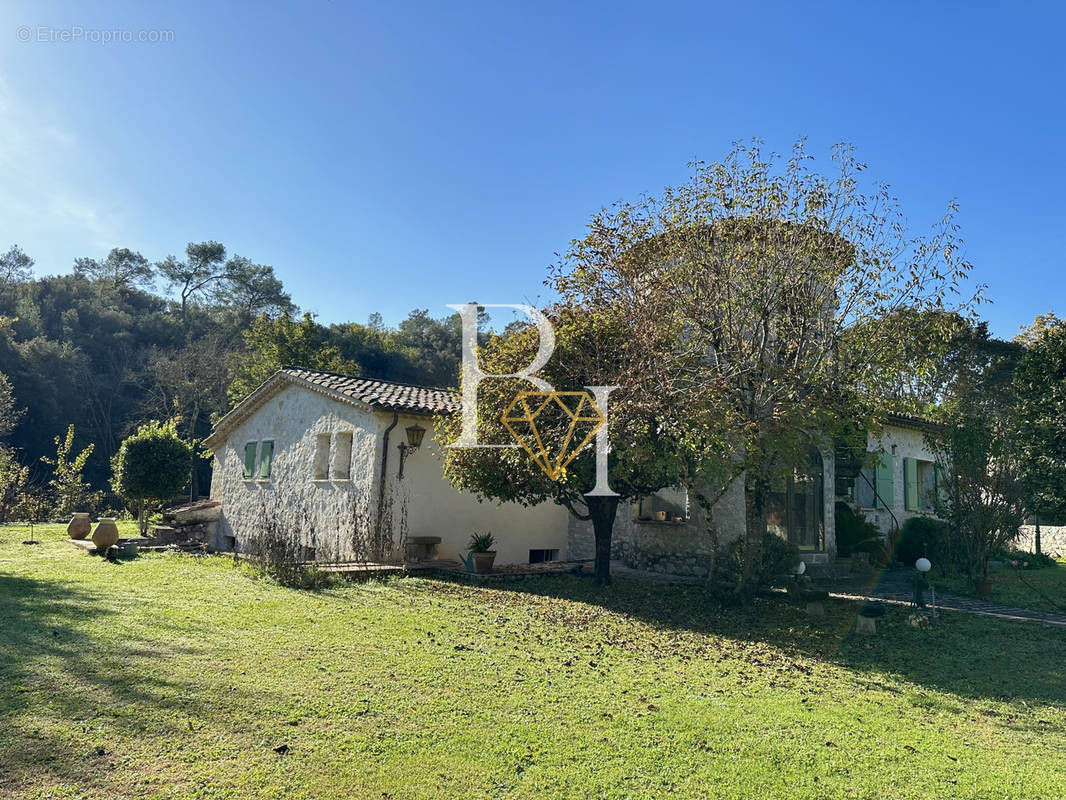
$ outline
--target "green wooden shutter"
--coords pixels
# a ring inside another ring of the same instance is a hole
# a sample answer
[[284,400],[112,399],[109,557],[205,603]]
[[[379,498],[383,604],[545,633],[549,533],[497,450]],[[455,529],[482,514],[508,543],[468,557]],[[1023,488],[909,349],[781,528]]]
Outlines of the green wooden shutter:
[[877,508],[891,508],[894,504],[894,457],[887,454],[881,454],[878,458],[876,469]]
[[261,446],[259,470],[259,478],[265,479],[270,477],[272,464],[272,457],[274,446],[274,441],[263,441]]
[[918,511],[918,465],[916,459],[904,457],[903,461],[905,486],[905,510],[910,511]]
[[250,442],[245,445],[244,464],[244,478],[248,479],[252,478],[255,472],[256,458],[257,442]]

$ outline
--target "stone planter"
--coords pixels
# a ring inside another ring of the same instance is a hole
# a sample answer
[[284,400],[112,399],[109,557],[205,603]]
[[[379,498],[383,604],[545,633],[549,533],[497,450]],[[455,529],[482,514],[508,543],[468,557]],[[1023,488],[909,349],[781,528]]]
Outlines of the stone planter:
[[883,605],[879,603],[871,603],[867,602],[861,609],[856,622],[856,633],[876,634],[876,619],[885,615],[885,609]]
[[98,551],[104,551],[117,543],[119,536],[115,518],[100,518],[92,535],[92,540]]
[[477,552],[471,554],[474,564],[474,572],[480,574],[486,574],[491,573],[496,553],[494,550],[487,552]]
[[78,512],[73,514],[71,521],[69,522],[66,530],[69,538],[76,540],[83,540],[90,534],[92,527],[88,512]]

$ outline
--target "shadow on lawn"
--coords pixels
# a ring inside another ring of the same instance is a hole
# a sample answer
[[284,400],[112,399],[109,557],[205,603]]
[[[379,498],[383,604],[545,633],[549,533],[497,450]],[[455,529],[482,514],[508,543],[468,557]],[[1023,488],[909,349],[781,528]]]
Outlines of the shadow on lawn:
[[197,692],[195,683],[168,678],[167,659],[195,652],[191,649],[166,642],[121,637],[97,638],[83,631],[86,616],[92,615],[95,621],[117,621],[117,615],[84,591],[62,583],[0,574],[0,715],[5,721],[0,731],[0,789],[36,785],[47,778],[57,781],[91,781],[96,773],[111,771],[116,740],[137,736],[149,728],[173,727],[176,735],[189,731],[190,720],[210,713],[208,699]]
[[1066,704],[1066,632],[1033,624],[1006,622],[946,611],[934,630],[918,630],[908,626],[909,607],[892,607],[878,623],[879,633],[870,637],[853,633],[860,602],[830,601],[825,618],[809,618],[802,609],[781,598],[758,598],[752,608],[731,607],[704,587],[659,584],[622,578],[603,590],[589,580],[564,576],[502,584],[501,589],[593,604],[664,630],[682,630],[775,646],[787,652],[835,664],[870,675],[870,682],[880,684],[878,673],[966,697],[1008,701],[1014,699],[1055,704]]

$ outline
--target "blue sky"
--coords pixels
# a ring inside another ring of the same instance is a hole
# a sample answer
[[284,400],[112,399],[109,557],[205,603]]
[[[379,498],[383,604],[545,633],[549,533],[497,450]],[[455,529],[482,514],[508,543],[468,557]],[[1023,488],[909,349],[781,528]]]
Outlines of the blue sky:
[[[967,252],[994,303],[981,309],[997,334],[1009,336],[1039,312],[1066,314],[1063,248],[1066,174],[1065,12],[1055,4],[906,3],[863,4],[483,3],[337,3],[7,3],[0,12],[0,248],[16,242],[37,259],[39,273],[69,272],[74,258],[126,245],[157,261],[193,240],[218,239],[232,251],[274,266],[298,304],[326,321],[363,320],[375,310],[394,323],[416,306],[444,316],[446,302],[542,302],[546,267],[600,206],[684,180],[688,161],[723,156],[732,141],[757,136],[782,153],[802,134],[818,154],[838,140],[852,142],[873,175],[895,188],[915,229],[927,229],[955,197]],[[78,30],[173,31],[170,42],[38,41]]]

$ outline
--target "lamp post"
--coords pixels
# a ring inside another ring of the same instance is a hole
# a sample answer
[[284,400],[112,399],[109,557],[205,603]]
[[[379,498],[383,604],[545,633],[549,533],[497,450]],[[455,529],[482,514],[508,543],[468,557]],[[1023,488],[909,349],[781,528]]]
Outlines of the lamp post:
[[914,588],[913,603],[920,608],[925,608],[924,591],[928,584],[926,578],[926,574],[931,568],[931,563],[927,558],[921,557],[915,563]]
[[421,446],[426,429],[417,424],[406,427],[407,442],[401,442],[398,446],[400,453],[400,458],[398,478],[402,480],[404,476],[404,467],[406,458]]

